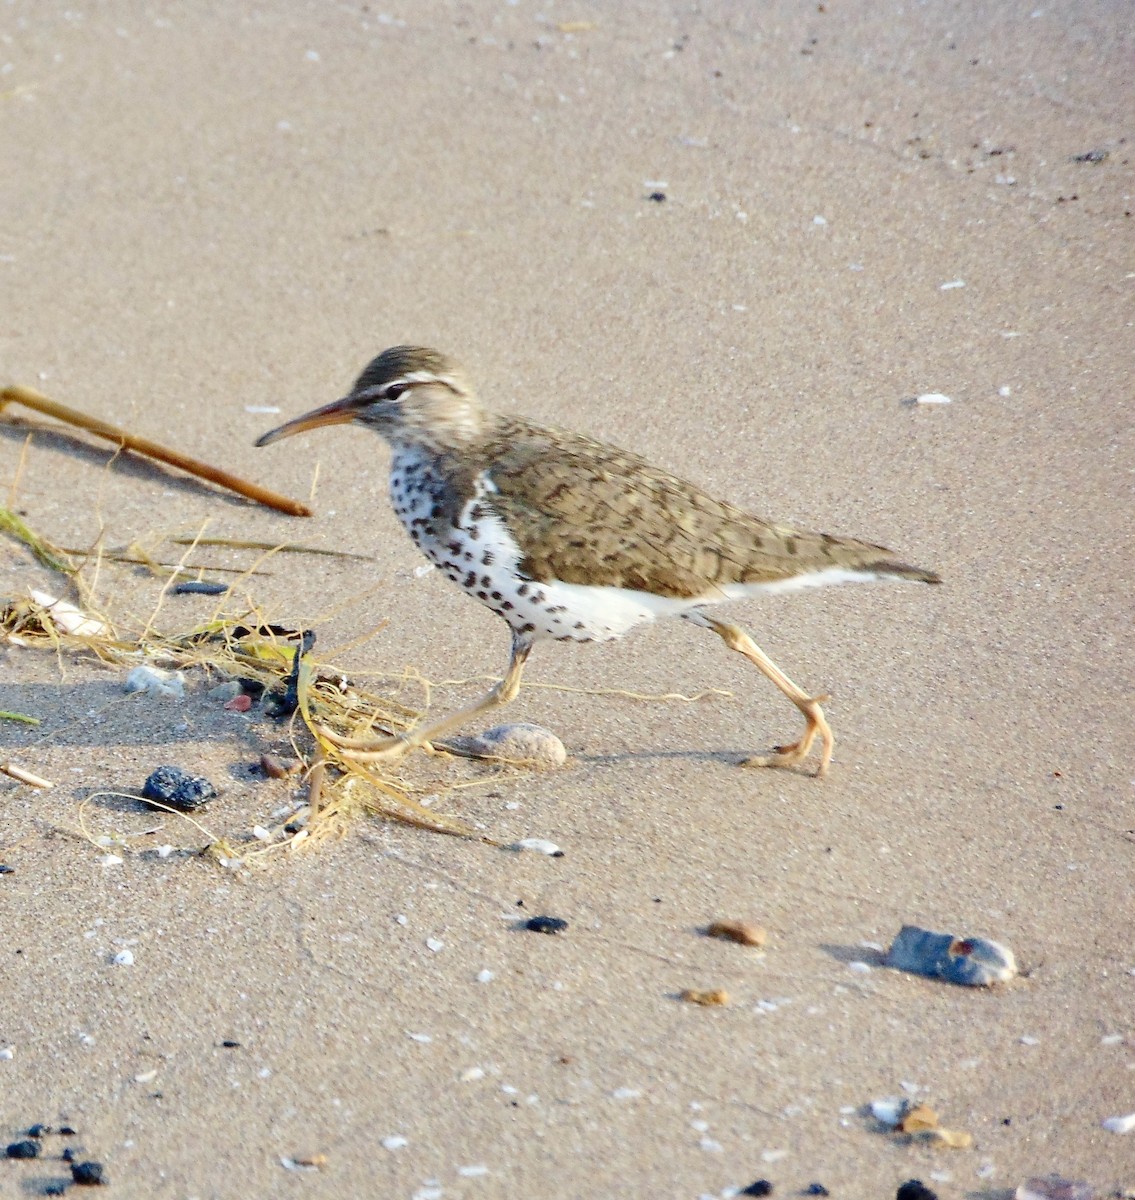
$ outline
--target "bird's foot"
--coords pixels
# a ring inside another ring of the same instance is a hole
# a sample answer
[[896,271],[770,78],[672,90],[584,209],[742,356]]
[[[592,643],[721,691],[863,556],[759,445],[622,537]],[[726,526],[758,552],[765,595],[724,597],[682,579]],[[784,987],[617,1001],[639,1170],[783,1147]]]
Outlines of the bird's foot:
[[765,767],[788,768],[800,766],[808,757],[817,736],[821,738],[821,761],[815,773],[816,778],[822,778],[828,772],[835,740],[820,705],[830,698],[826,693],[800,702],[799,706],[808,724],[803,735],[796,743],[775,746],[772,754],[753,756],[743,761],[741,765],[748,767]]

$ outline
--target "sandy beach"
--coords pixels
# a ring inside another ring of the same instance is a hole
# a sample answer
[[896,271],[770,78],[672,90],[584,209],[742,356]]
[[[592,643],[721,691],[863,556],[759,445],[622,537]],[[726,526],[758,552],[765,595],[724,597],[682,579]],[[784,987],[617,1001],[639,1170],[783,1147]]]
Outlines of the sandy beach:
[[[828,587],[727,609],[802,687],[824,693],[837,747],[829,778],[736,765],[799,732],[799,716],[744,659],[686,622],[663,622],[608,645],[539,645],[508,718],[554,729],[570,758],[552,773],[421,754],[397,769],[436,808],[502,843],[549,838],[564,854],[548,858],[361,815],[336,839],[227,866],[198,854],[208,835],[135,799],[152,769],[168,762],[210,779],[221,793],[195,817],[242,856],[304,790],[255,772],[262,751],[288,752],[288,725],[208,696],[219,679],[191,669],[183,700],[124,693],[125,665],[0,639],[0,708],[41,722],[0,721],[0,755],[56,784],[47,791],[0,779],[0,1132],[6,1145],[47,1124],[37,1159],[0,1161],[0,1196],[50,1195],[71,1178],[63,1150],[104,1165],[109,1195],[125,1197],[726,1198],[765,1178],[779,1197],[887,1198],[916,1178],[943,1200],[1010,1200],[1027,1178],[1057,1174],[1103,1197],[1135,1196],[1135,1137],[1103,1123],[1135,1112],[1135,764],[1132,757],[1134,131],[1132,11],[1127,3],[715,4],[420,0],[408,5],[8,0],[0,15],[0,386],[16,383],[312,504],[312,518],[288,517],[8,406],[0,416],[0,501],[56,547],[128,547],[177,562],[173,535],[299,543],[363,558],[193,550],[236,586],[223,605],[317,635],[320,661],[368,686],[402,678],[401,701],[440,712],[470,701],[508,662],[506,625],[424,564],[388,506],[388,448],[369,432],[341,427],[255,450],[268,428],[344,394],[370,357],[399,342],[435,346],[462,361],[487,404],[622,445],[764,518],[876,541],[943,577],[944,586]],[[88,602],[127,640],[199,629],[222,602],[162,593],[167,580],[135,564],[87,561]],[[905,923],[1011,946],[1021,975],[999,988],[966,988],[885,968],[882,954]],[[0,606],[39,590],[78,599],[73,585],[8,536],[0,538]],[[886,1129],[868,1107],[887,1096],[925,1102],[973,1142],[963,1150]],[[702,936],[720,918],[758,922],[769,935],[759,950]],[[725,989],[727,1006],[682,1003],[683,989]],[[554,937],[523,928],[537,914],[568,922]]]

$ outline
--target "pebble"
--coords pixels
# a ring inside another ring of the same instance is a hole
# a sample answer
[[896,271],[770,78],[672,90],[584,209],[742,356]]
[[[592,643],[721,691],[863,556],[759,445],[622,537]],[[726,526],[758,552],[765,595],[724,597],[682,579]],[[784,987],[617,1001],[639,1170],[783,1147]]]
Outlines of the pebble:
[[184,595],[184,594],[221,595],[229,591],[230,585],[220,582],[198,580],[200,581],[183,581],[176,584],[173,590],[175,594]]
[[156,800],[182,811],[189,812],[196,810],[218,794],[208,779],[200,776],[193,776],[176,766],[165,765],[156,768],[144,782],[142,793],[144,799]]
[[530,931],[540,933],[552,935],[558,934],[568,929],[568,922],[562,918],[542,915],[532,917],[524,923],[524,928]]
[[772,1195],[773,1191],[773,1185],[768,1179],[758,1179],[742,1190],[739,1194],[743,1196],[763,1197]]
[[830,1195],[829,1190],[823,1184],[816,1182],[812,1182],[803,1191],[803,1195],[825,1197]]
[[1093,1190],[1090,1184],[1067,1180],[1054,1174],[1043,1177],[1032,1177],[1017,1187],[1013,1195],[1013,1200],[1093,1200]]
[[253,702],[251,696],[242,692],[224,703],[224,708],[226,711],[239,712],[248,712],[252,707]]
[[81,1186],[96,1186],[108,1184],[109,1180],[105,1177],[103,1165],[95,1160],[71,1164],[71,1172],[74,1183]]
[[184,699],[185,676],[180,672],[163,670],[149,665],[141,665],[132,669],[128,674],[124,683],[124,691],[128,693],[146,693],[153,696],[177,699]]
[[896,1195],[896,1200],[938,1200],[936,1193],[924,1185],[921,1180],[911,1179],[902,1184],[898,1189]]
[[725,1006],[730,1003],[729,993],[723,989],[702,990],[696,989],[684,989],[679,995],[679,1000],[705,1007]]
[[915,403],[923,405],[942,404],[948,404],[952,402],[950,397],[941,393],[925,393],[918,395],[915,399]]
[[207,692],[208,698],[215,700],[227,702],[242,694],[243,690],[241,683],[237,680],[229,680],[214,687]]
[[516,723],[497,726],[471,737],[453,739],[454,745],[467,753],[514,760],[542,769],[552,769],[563,765],[567,758],[567,752],[561,740],[549,730],[531,723]]
[[405,1136],[399,1135],[393,1135],[383,1138],[381,1141],[382,1146],[389,1151],[395,1151],[409,1145],[408,1140]]
[[40,1156],[40,1147],[38,1142],[34,1140],[25,1140],[9,1144],[6,1149],[6,1157],[14,1159],[32,1159]]
[[1119,1134],[1125,1134],[1135,1130],[1135,1113],[1125,1115],[1107,1118],[1102,1123],[1103,1128],[1108,1131]]
[[124,949],[114,955],[111,961],[114,965],[125,966],[130,966],[134,965],[134,954],[128,949]]
[[265,753],[260,756],[260,766],[265,775],[270,778],[277,779],[286,778],[298,772],[301,765],[297,759],[282,759],[270,754]]
[[894,940],[884,964],[897,969],[939,978],[964,986],[987,986],[1010,981],[1017,973],[1015,958],[1010,948],[991,940],[982,938],[961,939],[950,933],[938,933],[910,925],[904,925]]
[[742,945],[759,947],[764,945],[767,939],[767,931],[762,927],[754,923],[742,921],[715,921],[706,928],[706,936],[729,940]]
[[8,1046],[0,1049],[0,1061],[11,1061],[15,1055],[15,1050],[13,1046]]

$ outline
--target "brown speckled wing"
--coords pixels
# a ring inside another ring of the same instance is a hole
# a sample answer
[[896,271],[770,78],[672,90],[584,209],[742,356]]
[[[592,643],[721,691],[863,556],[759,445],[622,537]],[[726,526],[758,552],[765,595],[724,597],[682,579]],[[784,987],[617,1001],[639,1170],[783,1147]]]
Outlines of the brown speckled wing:
[[628,452],[564,431],[547,429],[516,419],[501,419],[484,451],[484,462],[499,493],[490,499],[523,551],[521,569],[532,579],[637,589],[679,598],[706,596],[725,584],[768,584],[832,567],[880,572],[933,581],[931,574],[895,561],[887,549],[858,540],[800,531],[762,521],[649,464]]

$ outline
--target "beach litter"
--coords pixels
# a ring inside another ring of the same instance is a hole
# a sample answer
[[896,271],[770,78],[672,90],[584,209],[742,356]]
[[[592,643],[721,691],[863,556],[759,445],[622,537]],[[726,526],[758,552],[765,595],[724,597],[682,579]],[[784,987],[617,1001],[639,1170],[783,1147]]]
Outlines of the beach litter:
[[1008,982],[1017,975],[1017,968],[1013,952],[1001,943],[982,938],[958,938],[955,934],[934,932],[914,925],[904,925],[894,940],[883,964],[895,969],[937,978],[965,986],[988,986]]

